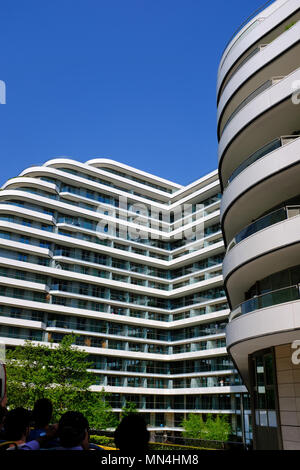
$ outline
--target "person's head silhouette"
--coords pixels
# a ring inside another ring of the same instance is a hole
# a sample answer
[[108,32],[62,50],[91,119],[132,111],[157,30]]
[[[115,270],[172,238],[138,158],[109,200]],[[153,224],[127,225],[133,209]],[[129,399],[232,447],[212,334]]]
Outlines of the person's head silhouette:
[[75,450],[80,450],[80,446],[84,450],[88,450],[89,446],[89,425],[87,420],[81,412],[68,411],[61,417],[59,422],[58,429],[58,435],[60,442],[61,446],[66,449]]
[[146,453],[148,449],[149,435],[146,424],[142,416],[136,413],[134,414],[130,414],[123,418],[116,429],[114,435],[115,442],[116,446],[120,449],[121,453],[126,454],[142,454]]
[[42,429],[48,426],[50,423],[52,417],[53,407],[52,403],[49,399],[45,398],[40,398],[42,399],[39,399],[35,402],[33,411],[32,415],[34,422],[35,427],[38,428]]

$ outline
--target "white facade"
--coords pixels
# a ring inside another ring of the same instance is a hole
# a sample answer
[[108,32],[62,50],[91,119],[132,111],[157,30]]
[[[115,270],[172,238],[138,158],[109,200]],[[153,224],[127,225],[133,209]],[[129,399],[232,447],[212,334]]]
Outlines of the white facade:
[[225,51],[219,67],[217,96],[218,100],[219,174],[223,194],[221,208],[221,223],[227,249],[223,266],[224,283],[231,309],[230,320],[227,330],[227,347],[252,396],[254,444],[257,449],[300,449],[300,366],[293,361],[293,342],[300,339],[299,309],[300,305],[299,287],[300,283],[300,192],[299,187],[300,165],[300,31],[300,0],[277,0],[251,20],[234,38]]
[[239,393],[246,392],[226,351],[225,332],[229,311],[223,286],[222,267],[224,247],[220,225],[220,189],[217,170],[185,187],[108,159],[93,159],[84,164],[67,158],[60,158],[27,169],[4,184],[0,193],[0,306],[0,336],[9,348],[28,340],[58,343],[66,333],[74,332],[78,334],[77,344],[90,354],[95,375],[94,392],[103,389],[111,393],[112,408],[118,413],[127,401],[134,401],[153,429],[162,428],[176,430],[187,413],[226,413],[231,415],[234,431],[239,432],[240,417]]

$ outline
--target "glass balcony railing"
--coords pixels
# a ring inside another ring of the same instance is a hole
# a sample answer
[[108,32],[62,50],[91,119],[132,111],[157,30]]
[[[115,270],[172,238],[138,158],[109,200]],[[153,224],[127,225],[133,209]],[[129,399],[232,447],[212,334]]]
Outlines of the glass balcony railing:
[[46,293],[34,292],[30,292],[19,289],[12,290],[12,289],[1,286],[0,291],[0,296],[11,298],[21,299],[26,300],[37,302],[49,303],[49,300],[50,296]]
[[[230,80],[236,72],[250,59],[259,52],[267,46],[269,44],[262,44],[257,47],[249,54],[244,58],[238,66],[229,77],[230,77]],[[259,18],[254,22],[252,23],[248,29],[237,38],[237,40],[232,46],[227,53],[222,62],[222,65],[231,50],[240,40],[241,39],[256,26],[260,24],[265,18]],[[279,27],[279,29],[278,33],[274,39],[270,42],[273,42],[290,28],[291,27],[288,27],[284,29]],[[297,23],[298,21],[291,25],[293,25]],[[228,80],[225,82],[228,83]],[[271,0],[271,2],[273,1],[275,0]],[[264,7],[265,9],[265,4]]]
[[242,61],[235,70],[234,73],[234,74],[246,63],[254,56],[259,52],[269,45],[270,44],[262,44],[257,47],[247,56]]
[[286,136],[282,136],[273,140],[255,152],[251,155],[240,165],[236,168],[229,178],[227,182],[226,186],[230,183],[244,170],[254,163],[268,154],[289,143],[299,138],[300,135],[296,135]]
[[300,284],[287,287],[266,293],[252,298],[242,303],[233,310],[230,315],[229,320],[230,321],[242,315],[261,309],[288,302],[294,301],[300,299]]
[[256,233],[266,228],[284,220],[300,215],[300,205],[289,206],[283,207],[268,214],[257,220],[240,231],[229,244],[228,247],[227,252],[231,250],[232,248],[243,240]]
[[[234,47],[247,35],[266,18],[260,17],[255,20],[243,31],[242,31],[233,43],[222,60],[220,65],[220,69],[222,68],[225,61],[227,57]],[[240,26],[231,37],[226,46],[223,53],[223,55],[230,43],[242,28],[244,28],[247,23],[256,15],[262,10],[260,9],[259,9],[254,12],[254,14],[247,18],[247,20],[240,25]],[[267,3],[269,3],[274,0],[269,0],[271,1]]]
[[46,285],[47,281],[47,280],[46,276],[44,279],[41,275],[32,276],[26,273],[22,272],[18,272],[12,273],[14,272],[9,272],[4,268],[0,268],[0,276],[13,279],[21,280],[26,282],[30,282],[42,284]]
[[0,327],[0,337],[9,338],[13,338],[26,340],[35,341],[42,341],[43,333],[42,331],[27,330],[19,328],[14,328],[10,330],[9,329],[4,327]]
[[[85,286],[87,287],[76,287],[71,285],[57,284],[53,284],[50,289],[50,291],[61,292],[59,291],[64,292],[72,294],[75,294],[83,296],[87,296],[91,297],[107,299],[108,295],[106,291],[102,288],[97,286],[93,287]],[[120,295],[121,296],[116,296],[116,298],[111,298],[111,300],[116,300],[125,302],[126,298]]]
[[235,116],[248,104],[256,97],[269,88],[276,84],[284,78],[286,78],[284,76],[280,76],[278,77],[273,77],[265,82],[259,87],[255,90],[249,95],[241,102],[230,116],[226,122],[223,128],[222,133],[223,134],[226,128]]

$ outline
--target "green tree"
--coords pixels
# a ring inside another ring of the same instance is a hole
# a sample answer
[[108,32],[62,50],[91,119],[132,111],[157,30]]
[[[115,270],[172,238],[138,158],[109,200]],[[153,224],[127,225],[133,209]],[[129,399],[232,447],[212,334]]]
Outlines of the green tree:
[[231,431],[231,427],[228,421],[228,415],[218,415],[214,418],[209,414],[206,421],[206,426],[208,435],[207,439],[210,440],[220,441],[224,442],[228,441]]
[[198,439],[206,439],[206,430],[205,423],[203,420],[202,415],[194,414],[189,414],[187,419],[182,422],[182,426],[184,429],[183,436],[187,438]]
[[91,428],[104,429],[116,426],[116,419],[106,399],[107,397],[103,389],[102,393],[91,392],[90,388],[95,382],[95,375],[87,370],[92,367],[92,363],[88,361],[88,354],[73,345],[76,337],[72,335],[66,335],[58,346],[36,345],[27,340],[24,346],[19,346],[12,350],[7,352],[7,377],[8,405],[12,408],[19,406],[23,406],[27,408],[32,408],[36,400],[43,397],[49,398],[53,402],[54,413],[53,418],[56,422],[63,413],[70,410],[83,412],[89,421]]
[[125,405],[122,408],[122,415],[121,413],[122,418],[131,414],[134,414],[138,413],[137,405],[134,402],[126,401]]
[[[112,411],[112,409],[107,400],[109,395],[103,388],[101,392],[88,392],[87,398],[85,407],[82,403],[82,408],[81,410],[88,420],[91,429],[99,430],[103,430],[111,428],[115,428],[118,424],[118,420],[116,415]],[[97,398],[95,401],[95,394]]]
[[184,429],[183,436],[189,438],[205,440],[209,440],[220,441],[224,442],[228,441],[231,431],[231,427],[228,421],[228,417],[225,415],[218,415],[214,418],[210,415],[208,415],[206,421],[204,421],[201,415],[190,414],[187,419],[182,422],[182,425]]

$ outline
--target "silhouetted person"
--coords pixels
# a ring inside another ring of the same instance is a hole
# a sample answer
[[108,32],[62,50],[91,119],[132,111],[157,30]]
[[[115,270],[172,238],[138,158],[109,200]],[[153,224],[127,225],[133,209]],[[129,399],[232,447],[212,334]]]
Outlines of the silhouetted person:
[[0,406],[0,440],[4,440],[5,439],[4,434],[4,423],[7,413],[8,415],[8,411],[5,406]]
[[115,431],[114,436],[116,447],[119,448],[122,454],[134,455],[143,454],[147,453],[148,449],[148,444],[150,435],[143,417],[138,414],[130,414],[122,419]]
[[53,409],[52,402],[46,398],[41,398],[43,399],[38,399],[35,403],[32,415],[32,417],[34,424],[34,429],[31,430],[29,436],[29,440],[33,440],[36,439],[42,435],[44,435],[48,428],[52,418]]
[[61,418],[58,425],[58,435],[60,443],[60,450],[89,450],[89,425],[87,420],[82,413],[69,411],[64,414]]
[[[30,428],[30,423],[32,418],[32,414],[27,410],[21,407],[9,411],[5,419],[4,426],[4,432],[5,440],[10,441],[14,441],[17,446],[19,450],[38,450],[46,445],[48,441],[52,440],[55,436],[57,431],[57,425],[51,426],[50,425],[45,434],[33,440],[28,441],[29,432]],[[14,450],[16,446],[10,445],[8,450]]]
[[14,441],[19,446],[25,444],[29,434],[31,415],[29,411],[21,407],[12,410],[8,412],[5,418],[4,425],[4,432],[5,440],[10,441]]

